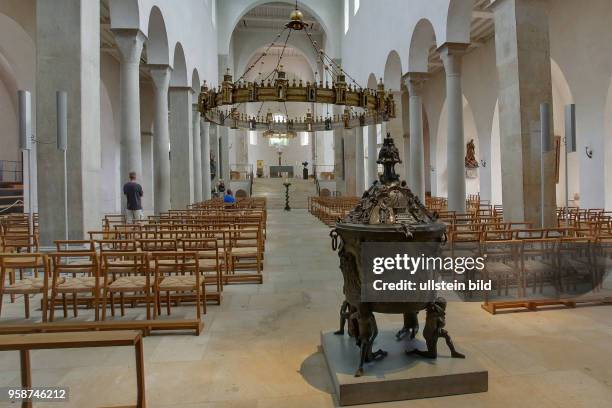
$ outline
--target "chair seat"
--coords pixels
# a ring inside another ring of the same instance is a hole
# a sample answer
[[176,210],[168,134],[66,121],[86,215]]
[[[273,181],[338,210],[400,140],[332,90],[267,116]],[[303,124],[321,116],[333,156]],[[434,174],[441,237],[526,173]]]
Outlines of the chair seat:
[[[44,278],[27,278],[25,279],[21,279],[15,282],[14,284],[8,285],[4,288],[4,292],[10,294],[24,294],[39,293],[43,292],[44,284]],[[49,279],[49,287],[51,287],[51,279]],[[61,279],[63,282],[63,278],[58,278]]]
[[180,275],[178,276],[172,276],[164,277],[160,283],[158,288],[162,291],[171,291],[188,290],[192,290],[196,289],[196,276],[192,275]]
[[258,252],[257,248],[253,247],[234,247],[232,248],[231,249],[231,254],[232,256],[255,257],[257,256]]
[[110,291],[138,291],[145,290],[147,286],[146,276],[128,276],[124,277],[121,277],[112,282],[109,286]]
[[90,292],[95,290],[96,281],[96,277],[78,277],[74,278],[65,278],[64,282],[57,285],[57,290],[60,292]]

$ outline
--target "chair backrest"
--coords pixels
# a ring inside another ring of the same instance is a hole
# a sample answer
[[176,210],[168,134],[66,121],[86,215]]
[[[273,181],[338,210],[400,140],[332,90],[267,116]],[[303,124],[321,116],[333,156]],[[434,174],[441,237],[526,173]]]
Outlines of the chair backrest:
[[[24,268],[28,268],[39,267],[41,263],[45,266],[45,271],[48,267],[48,255],[38,252],[33,252],[31,253],[0,253],[0,269],[11,268],[15,268],[17,264]],[[8,260],[10,260],[10,264],[5,263]]]
[[171,251],[177,251],[177,243],[176,239],[139,239],[138,242],[142,251],[148,252]]
[[199,259],[198,252],[194,251],[163,251],[159,252],[150,252],[150,258],[153,262],[153,271],[156,280],[163,275],[181,275],[187,272],[194,272],[196,275],[196,280],[199,286]]
[[95,251],[95,245],[93,240],[55,240],[56,250],[59,252],[90,252]]
[[56,276],[60,273],[84,274],[90,276],[99,276],[98,259],[96,252],[66,252],[52,252],[48,254],[51,260],[53,268],[54,276]]
[[136,252],[138,249],[138,245],[136,240],[123,240],[110,239],[106,240],[97,240],[96,242],[101,253],[108,252]]
[[110,274],[114,277],[118,274],[123,276],[128,275],[143,275],[147,277],[147,286],[149,283],[149,279],[150,271],[148,262],[149,258],[147,253],[139,252],[118,252],[108,251],[100,254],[100,266],[102,275],[105,277],[105,282],[107,282]]
[[2,249],[2,252],[39,252],[39,246],[38,235],[18,234],[17,235],[7,233],[0,236],[0,245]]

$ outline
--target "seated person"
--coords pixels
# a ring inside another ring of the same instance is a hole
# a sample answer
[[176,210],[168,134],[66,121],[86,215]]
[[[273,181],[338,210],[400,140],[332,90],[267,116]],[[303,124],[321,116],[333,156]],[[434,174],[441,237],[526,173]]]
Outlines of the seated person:
[[235,203],[236,201],[232,194],[232,193],[231,189],[228,189],[225,194],[224,197],[224,203]]

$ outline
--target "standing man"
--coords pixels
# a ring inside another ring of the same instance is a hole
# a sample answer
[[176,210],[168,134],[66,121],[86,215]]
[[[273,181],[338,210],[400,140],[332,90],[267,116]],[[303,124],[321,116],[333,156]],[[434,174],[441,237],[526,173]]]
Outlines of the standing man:
[[126,196],[127,200],[127,223],[133,223],[143,218],[143,212],[141,203],[141,199],[143,195],[143,191],[141,185],[136,182],[136,172],[129,172],[129,181],[124,184],[123,188],[123,192]]

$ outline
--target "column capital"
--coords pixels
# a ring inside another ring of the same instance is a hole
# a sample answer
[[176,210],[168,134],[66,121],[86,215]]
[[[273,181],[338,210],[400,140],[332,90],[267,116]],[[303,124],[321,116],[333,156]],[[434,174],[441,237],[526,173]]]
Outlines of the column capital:
[[425,82],[429,79],[429,73],[425,72],[408,72],[404,77],[404,82],[408,89],[409,96],[420,96]]
[[462,57],[465,53],[469,45],[464,43],[449,43],[445,43],[437,49],[443,62],[447,76],[459,76],[461,73],[461,65]]
[[118,49],[120,50],[121,62],[139,64],[144,43],[147,38],[143,32],[138,29],[132,29],[123,28],[119,29],[112,29]]
[[469,43],[462,43],[446,42],[436,49],[441,55],[445,54],[454,55],[463,55],[469,46]]
[[167,92],[169,85],[172,69],[169,65],[163,64],[147,64],[146,66],[152,78],[155,88],[159,90],[164,90]]

